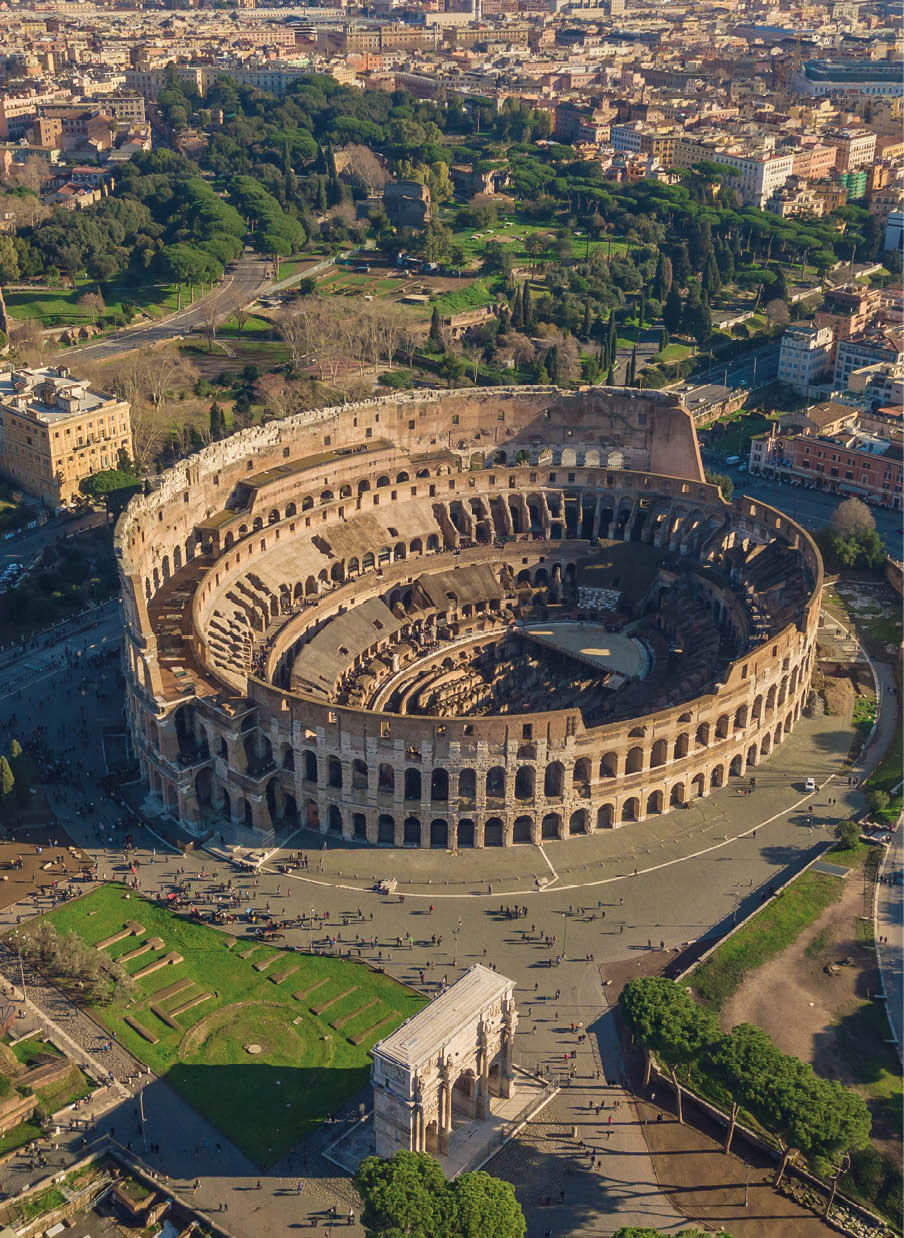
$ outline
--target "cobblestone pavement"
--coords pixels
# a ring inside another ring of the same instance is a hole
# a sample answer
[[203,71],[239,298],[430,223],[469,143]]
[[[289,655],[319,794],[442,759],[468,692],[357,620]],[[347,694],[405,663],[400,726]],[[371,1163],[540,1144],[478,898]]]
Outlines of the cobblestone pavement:
[[[737,782],[691,808],[641,823],[637,827],[543,845],[451,855],[445,852],[353,849],[306,834],[291,841],[310,848],[311,869],[294,879],[272,870],[241,878],[228,864],[205,852],[174,858],[157,835],[136,831],[143,893],[168,890],[179,867],[195,878],[197,892],[227,876],[238,882],[251,904],[294,917],[313,908],[327,915],[322,934],[336,938],[335,948],[358,950],[355,936],[378,939],[363,955],[398,978],[434,993],[444,976],[451,983],[466,967],[481,960],[516,979],[520,1019],[516,1054],[523,1065],[568,1077],[574,1051],[575,1077],[522,1135],[494,1159],[493,1168],[514,1180],[527,1210],[530,1237],[611,1233],[623,1223],[673,1228],[679,1223],[657,1187],[630,1096],[619,1087],[623,1068],[603,989],[611,965],[647,960],[651,950],[669,952],[733,921],[760,904],[769,886],[801,867],[837,821],[862,805],[843,763],[850,732],[831,718],[804,722],[758,773],[753,795],[740,795]],[[241,1238],[285,1233],[300,1226],[325,1234],[329,1208],[356,1207],[350,1182],[320,1154],[358,1112],[356,1103],[263,1174],[163,1082],[151,1077],[143,1088],[148,1152],[139,1128],[135,1097],[97,1118],[97,1133],[110,1131],[200,1208]],[[121,810],[93,788],[103,771],[101,745],[79,745],[72,737],[73,718],[93,734],[121,726],[115,692],[100,703],[92,685],[100,672],[80,677],[77,667],[51,693],[46,682],[0,698],[0,744],[16,734],[25,739],[22,717],[49,719],[49,738],[75,763],[72,780],[48,789],[60,822],[114,880],[127,875],[121,852],[107,842]],[[36,985],[32,998],[45,1003],[55,1022],[119,1081],[137,1068],[121,1050],[97,1051],[104,1037],[85,1017]],[[377,878],[397,875],[406,900],[384,899],[367,888]],[[830,795],[803,796],[803,778],[833,776]],[[0,1168],[0,1186],[32,1180],[27,1169]],[[288,945],[311,946],[311,933],[293,930]],[[527,907],[527,916],[506,916],[507,905]],[[397,938],[411,932],[412,950],[398,949]],[[571,1023],[583,1023],[587,1039]]]

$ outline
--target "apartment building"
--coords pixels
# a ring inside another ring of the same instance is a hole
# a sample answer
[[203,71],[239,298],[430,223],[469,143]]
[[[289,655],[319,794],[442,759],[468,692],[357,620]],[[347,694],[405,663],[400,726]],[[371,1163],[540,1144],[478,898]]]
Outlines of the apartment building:
[[901,431],[888,430],[887,438],[868,431],[861,426],[858,420],[835,431],[806,429],[799,433],[780,433],[776,430],[751,440],[749,458],[751,472],[790,481],[843,496],[855,496],[876,504],[900,510],[902,503],[902,466]]
[[835,148],[836,155],[835,166],[839,172],[853,172],[860,168],[865,168],[872,163],[875,157],[877,135],[872,130],[847,128],[828,132],[825,136]]
[[819,180],[829,175],[836,166],[837,152],[836,147],[822,143],[794,148],[792,172],[794,176],[807,180]]
[[0,372],[0,472],[27,493],[41,500],[48,507],[56,508],[69,504],[79,493],[79,482],[104,469],[116,467],[120,450],[132,455],[129,403],[74,378],[64,365],[35,369],[22,368]]
[[834,344],[836,349],[839,342],[862,332],[873,322],[881,307],[882,294],[880,289],[868,289],[850,283],[825,292],[823,308],[816,312],[814,322],[817,327],[829,327],[833,330]]
[[10,94],[0,97],[0,139],[17,138],[22,136],[37,116],[41,107],[68,95],[66,91],[46,91],[41,93]]
[[791,386],[797,391],[805,393],[821,377],[832,371],[833,330],[830,326],[816,327],[789,327],[782,336],[778,371],[778,380]]
[[878,363],[886,363],[893,366],[904,363],[904,330],[880,329],[862,332],[838,343],[835,360],[834,385],[838,390],[845,390],[851,373],[855,370]]
[[736,174],[730,181],[740,194],[745,205],[752,205],[763,209],[766,203],[785,183],[793,173],[794,155],[789,152],[776,153],[767,151],[745,154],[740,149],[714,141],[697,141],[686,137],[677,142],[673,159],[674,166],[690,166],[702,160],[711,160],[734,169]]

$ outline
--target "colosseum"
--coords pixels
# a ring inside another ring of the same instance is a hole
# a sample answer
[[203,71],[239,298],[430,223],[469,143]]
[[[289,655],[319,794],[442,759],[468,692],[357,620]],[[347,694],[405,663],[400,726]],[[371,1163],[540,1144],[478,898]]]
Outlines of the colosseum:
[[813,665],[822,575],[820,555],[808,535],[786,515],[746,497],[728,504],[704,476],[691,416],[672,394],[603,387],[576,392],[521,387],[413,393],[299,415],[242,431],[168,470],[149,494],[134,498],[117,525],[115,541],[122,582],[130,725],[151,812],[168,816],[192,835],[263,846],[302,826],[363,844],[449,848],[509,846],[621,827],[676,809],[754,769],[789,735],[805,701]]

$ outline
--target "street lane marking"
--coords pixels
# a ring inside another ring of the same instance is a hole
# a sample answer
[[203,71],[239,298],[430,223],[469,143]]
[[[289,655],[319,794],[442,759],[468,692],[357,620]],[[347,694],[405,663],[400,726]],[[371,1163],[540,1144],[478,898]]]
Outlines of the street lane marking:
[[[633,873],[627,873],[583,883],[574,883],[566,885],[547,886],[540,890],[507,890],[494,893],[484,893],[477,891],[443,894],[435,891],[423,893],[404,891],[404,897],[434,902],[440,900],[484,898],[499,898],[501,893],[507,897],[524,896],[548,893],[559,893],[590,888],[626,880],[631,881],[651,873],[710,854],[752,834],[794,811],[824,789],[837,776],[831,773],[822,783],[818,784],[815,792],[809,792],[790,805],[739,834],[722,840],[687,856],[676,857]],[[358,894],[375,892],[371,886],[356,886],[346,883],[301,876],[289,873],[289,879],[327,888],[350,891]],[[258,871],[276,874],[277,870],[261,866]]]
[[559,879],[558,875],[547,855],[542,845],[543,844],[538,844],[538,849],[544,860],[552,873],[553,881],[558,881]]

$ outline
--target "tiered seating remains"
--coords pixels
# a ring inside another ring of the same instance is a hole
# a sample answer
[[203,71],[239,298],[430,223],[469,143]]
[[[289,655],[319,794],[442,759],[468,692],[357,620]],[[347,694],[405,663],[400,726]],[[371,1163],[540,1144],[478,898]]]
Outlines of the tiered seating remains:
[[796,553],[784,542],[776,540],[765,546],[754,548],[748,556],[743,571],[748,601],[751,611],[768,616],[770,635],[796,619],[812,584],[798,569]]

